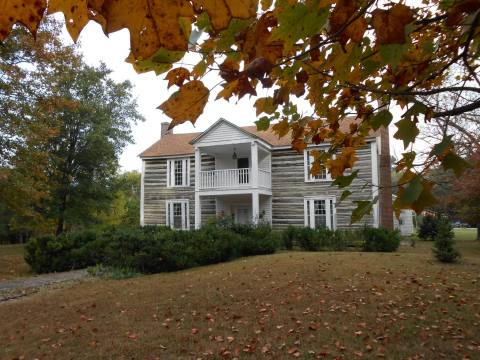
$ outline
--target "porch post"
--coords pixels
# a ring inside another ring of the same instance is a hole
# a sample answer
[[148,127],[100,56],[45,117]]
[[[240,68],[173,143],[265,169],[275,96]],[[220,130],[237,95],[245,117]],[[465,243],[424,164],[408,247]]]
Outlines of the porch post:
[[259,209],[259,192],[256,190],[255,189],[252,193],[252,223],[254,224],[258,224],[259,220],[259,214],[260,216]]
[[195,210],[194,216],[195,220],[195,229],[199,229],[201,226],[201,202],[199,190],[200,190],[200,182],[201,160],[201,155],[200,148],[196,147],[195,148],[195,208],[194,206]]
[[195,220],[195,229],[200,229],[201,225],[201,198],[199,192],[196,191],[195,194],[195,212],[194,216]]
[[251,175],[250,174],[252,183],[251,184],[253,188],[257,188],[258,186],[258,146],[256,141],[252,141],[251,146],[251,170],[252,174]]

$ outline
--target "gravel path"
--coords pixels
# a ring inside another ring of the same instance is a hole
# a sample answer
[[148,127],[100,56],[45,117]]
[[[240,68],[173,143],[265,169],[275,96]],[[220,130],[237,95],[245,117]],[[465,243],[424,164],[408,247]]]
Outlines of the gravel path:
[[39,275],[34,277],[24,278],[2,282],[0,282],[0,302],[14,299],[25,296],[38,291],[41,288],[51,285],[69,282],[75,282],[86,278],[89,276],[86,270],[82,269],[83,270],[74,270],[66,272],[54,273]]

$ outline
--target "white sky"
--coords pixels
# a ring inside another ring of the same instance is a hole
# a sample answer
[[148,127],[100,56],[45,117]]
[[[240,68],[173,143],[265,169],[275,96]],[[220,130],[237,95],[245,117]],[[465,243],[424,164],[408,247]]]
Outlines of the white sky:
[[[120,163],[123,171],[136,170],[141,171],[141,162],[137,155],[160,138],[160,122],[171,120],[156,108],[179,88],[173,86],[167,91],[167,81],[163,80],[166,74],[156,76],[154,72],[142,74],[137,74],[131,65],[123,61],[129,55],[129,34],[127,30],[122,30],[106,37],[97,23],[90,22],[83,30],[80,36],[80,45],[86,61],[91,65],[98,65],[101,60],[113,71],[112,78],[117,81],[130,80],[134,86],[134,94],[137,99],[139,112],[145,117],[145,121],[133,126],[133,135],[135,143],[127,147],[121,156]],[[250,99],[246,96],[238,102],[233,98],[228,102],[222,99],[214,101],[215,95],[210,97],[210,101],[207,105],[204,112],[197,121],[194,128],[189,122],[176,127],[173,132],[180,133],[198,131],[203,131],[215,122],[218,118],[222,117],[240,126],[252,125],[256,118],[255,109],[253,105],[255,98]],[[391,153],[398,158],[403,150],[403,144],[391,136],[397,129],[393,126],[390,130],[391,138]],[[212,77],[204,79],[207,87],[212,88],[219,82],[220,78],[213,74]],[[393,111],[394,121],[399,119],[400,111]],[[65,38],[71,41],[70,37],[66,34]],[[259,97],[267,94],[259,92]],[[217,87],[216,92],[222,87]]]

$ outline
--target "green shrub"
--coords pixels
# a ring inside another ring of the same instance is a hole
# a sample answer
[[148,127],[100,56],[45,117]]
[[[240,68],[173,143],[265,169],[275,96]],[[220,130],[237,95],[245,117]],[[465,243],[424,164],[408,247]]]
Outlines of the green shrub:
[[423,240],[428,240],[433,241],[435,237],[438,230],[438,218],[431,215],[427,215],[425,216],[424,216],[420,224],[418,231],[418,237]]
[[452,263],[457,261],[461,254],[454,248],[454,234],[451,225],[447,218],[443,218],[438,221],[437,231],[434,240],[434,253],[437,259],[441,262],[448,263]]
[[102,258],[101,250],[102,246],[96,243],[97,235],[93,232],[82,232],[72,235],[63,234],[59,236],[43,236],[36,238],[32,238],[27,242],[25,260],[35,272],[39,273],[64,271],[82,268],[95,264],[98,260]]
[[51,236],[32,239],[27,245],[27,261],[35,272],[43,272],[62,271],[101,264],[107,268],[133,271],[144,273],[154,273],[178,270],[226,261],[243,256],[269,254],[274,252],[278,247],[278,236],[272,232],[268,226],[254,226],[239,225],[228,227],[220,227],[209,225],[199,230],[185,231],[176,231],[163,227],[125,228],[109,228],[100,233],[92,232],[83,232],[67,234],[56,237]]
[[395,230],[391,230],[383,228],[376,228],[364,227],[361,233],[363,237],[364,242],[363,246],[363,250],[369,252],[393,252],[397,250],[400,244],[401,239],[399,231]]
[[293,227],[295,226],[289,225],[282,233],[282,235],[283,247],[288,250],[292,250],[294,246],[295,240],[296,242],[297,230],[299,228]]

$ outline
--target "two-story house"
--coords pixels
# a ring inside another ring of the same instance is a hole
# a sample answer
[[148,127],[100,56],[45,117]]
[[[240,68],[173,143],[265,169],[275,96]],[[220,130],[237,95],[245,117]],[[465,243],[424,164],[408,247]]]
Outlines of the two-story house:
[[[367,143],[357,151],[358,160],[353,168],[359,170],[358,176],[348,188],[353,193],[347,200],[339,201],[342,190],[332,185],[332,179],[326,170],[315,176],[310,175],[311,149],[326,149],[328,144],[309,146],[302,154],[292,149],[290,136],[280,138],[271,131],[257,131],[255,126],[239,127],[222,118],[202,133],[176,134],[167,130],[169,123],[162,123],[161,139],[139,155],[142,161],[141,199],[141,225],[165,225],[178,229],[199,228],[203,224],[213,219],[228,218],[238,223],[249,223],[268,222],[275,229],[285,228],[289,225],[316,227],[323,226],[333,229],[350,227],[351,212],[355,207],[354,200],[370,200],[378,196],[379,201],[375,204],[370,215],[366,216],[359,225],[381,226],[391,228],[393,224],[388,133],[387,129],[381,129],[367,139]],[[348,129],[349,121],[345,120],[341,125]]]

